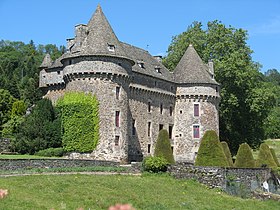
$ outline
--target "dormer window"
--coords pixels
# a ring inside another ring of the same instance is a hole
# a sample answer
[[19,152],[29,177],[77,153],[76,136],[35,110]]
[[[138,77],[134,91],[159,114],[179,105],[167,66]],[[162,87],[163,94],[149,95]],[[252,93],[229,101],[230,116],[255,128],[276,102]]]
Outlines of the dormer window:
[[142,61],[138,61],[137,63],[139,67],[144,69],[144,62]]
[[161,74],[161,68],[158,66],[155,67],[156,72]]
[[111,52],[115,52],[115,45],[111,44],[108,44],[108,50]]

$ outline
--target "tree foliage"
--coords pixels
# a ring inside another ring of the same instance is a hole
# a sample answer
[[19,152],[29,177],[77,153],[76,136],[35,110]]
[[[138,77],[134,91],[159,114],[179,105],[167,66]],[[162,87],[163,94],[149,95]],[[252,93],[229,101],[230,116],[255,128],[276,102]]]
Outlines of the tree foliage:
[[250,147],[247,143],[242,143],[239,147],[236,157],[236,159],[234,165],[235,167],[240,168],[254,168],[255,166],[255,161],[252,153],[252,149]]
[[202,138],[200,146],[198,152],[195,162],[196,167],[197,166],[216,166],[225,167],[229,166],[229,164],[226,155],[225,155],[221,144],[219,140],[219,138],[214,130],[207,130]]
[[277,166],[280,167],[280,165],[279,160],[278,160],[274,149],[272,148],[270,148],[270,151]]
[[226,156],[229,166],[232,167],[233,165],[233,163],[232,156],[227,143],[223,141],[222,143],[221,141],[221,143],[224,153]]
[[277,167],[277,165],[274,159],[272,153],[271,155],[271,151],[269,147],[266,143],[262,143],[260,146],[259,151],[257,162],[257,166],[260,167],[268,167],[272,168]]
[[64,151],[73,152],[71,151],[80,152],[92,152],[96,148],[99,138],[99,115],[98,101],[96,97],[89,94],[82,93],[78,92],[69,92],[64,95],[63,99],[59,100],[58,105],[57,105],[61,111],[63,135],[62,139]]
[[193,45],[205,63],[210,59],[215,63],[215,78],[221,85],[220,122],[220,138],[228,143],[231,151],[235,154],[239,146],[242,142],[246,142],[253,147],[257,147],[262,141],[264,137],[263,123],[273,105],[276,96],[267,87],[264,83],[262,74],[259,71],[260,65],[252,61],[251,55],[252,51],[246,42],[248,38],[247,32],[242,29],[236,29],[232,27],[227,27],[219,21],[213,21],[207,23],[207,27],[205,30],[200,22],[195,22],[184,32],[174,37],[168,49],[168,53],[163,62],[169,69],[173,70],[180,60],[189,44]]
[[159,131],[158,137],[156,143],[154,155],[156,157],[162,157],[166,159],[169,164],[171,164],[175,163],[175,162],[170,142],[169,137],[167,130],[163,129]]

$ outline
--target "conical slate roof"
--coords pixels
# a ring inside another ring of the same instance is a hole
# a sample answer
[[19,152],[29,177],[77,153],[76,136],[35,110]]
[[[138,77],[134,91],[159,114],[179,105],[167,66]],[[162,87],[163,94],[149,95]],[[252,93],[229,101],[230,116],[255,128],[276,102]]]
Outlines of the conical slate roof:
[[50,54],[47,53],[44,58],[42,64],[41,63],[40,68],[46,68],[51,66],[53,62],[51,58]]
[[206,64],[204,64],[202,60],[192,45],[189,45],[189,46],[181,59],[176,67],[174,71],[174,76],[176,84],[177,83],[206,83],[217,84],[217,82],[213,79],[209,72],[208,67]]
[[110,55],[114,56],[127,57],[127,56],[118,39],[112,29],[102,10],[100,5],[98,5],[96,10],[92,17],[88,23],[87,26],[88,29],[87,36],[84,41],[81,47],[81,54],[92,55]]

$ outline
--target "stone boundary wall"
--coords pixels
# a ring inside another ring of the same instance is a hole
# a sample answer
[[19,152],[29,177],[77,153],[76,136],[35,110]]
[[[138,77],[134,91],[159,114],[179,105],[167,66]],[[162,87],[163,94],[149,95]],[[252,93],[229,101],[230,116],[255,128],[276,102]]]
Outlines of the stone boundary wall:
[[3,152],[8,152],[9,150],[10,143],[10,139],[6,138],[0,138],[0,153]]
[[0,170],[19,170],[23,169],[42,168],[64,168],[69,167],[67,168],[74,167],[84,167],[103,166],[119,166],[119,163],[115,162],[106,161],[94,160],[85,160],[65,159],[0,159]]
[[169,166],[168,171],[176,178],[184,179],[183,178],[191,179],[195,179],[211,188],[219,188],[227,191],[227,187],[232,183],[243,184],[249,191],[253,191],[257,189],[262,187],[262,183],[272,178],[271,172],[271,168],[231,168],[209,167],[201,167],[195,166],[190,163],[177,163],[177,164]]

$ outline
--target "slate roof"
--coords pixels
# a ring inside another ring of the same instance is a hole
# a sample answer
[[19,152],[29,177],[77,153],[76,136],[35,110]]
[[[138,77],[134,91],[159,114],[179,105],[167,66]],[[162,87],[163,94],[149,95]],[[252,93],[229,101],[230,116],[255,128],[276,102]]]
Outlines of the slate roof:
[[203,83],[218,84],[212,77],[209,72],[209,69],[207,65],[203,63],[202,59],[200,57],[192,45],[189,45],[189,46],[181,59],[174,70],[174,81],[177,83]]
[[51,66],[53,62],[50,56],[51,55],[47,53],[44,58],[41,65],[40,64],[40,68],[44,68],[49,67]]

